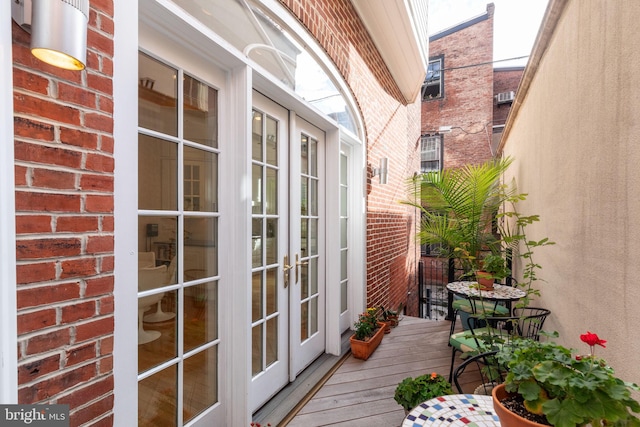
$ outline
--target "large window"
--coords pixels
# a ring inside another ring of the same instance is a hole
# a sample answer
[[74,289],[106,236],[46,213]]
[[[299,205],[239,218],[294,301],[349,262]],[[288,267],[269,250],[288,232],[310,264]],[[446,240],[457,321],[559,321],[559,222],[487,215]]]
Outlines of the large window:
[[435,135],[431,136],[427,135],[421,137],[421,171],[422,173],[442,170],[442,135]]
[[444,57],[441,56],[429,61],[426,78],[422,90],[422,99],[427,100],[441,98],[444,96],[444,81],[442,72],[444,68],[443,65]]

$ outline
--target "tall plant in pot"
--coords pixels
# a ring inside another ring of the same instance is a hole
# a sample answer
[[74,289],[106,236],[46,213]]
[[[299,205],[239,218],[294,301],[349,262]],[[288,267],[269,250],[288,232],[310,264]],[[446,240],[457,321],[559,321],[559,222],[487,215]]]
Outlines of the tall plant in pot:
[[422,174],[410,180],[408,189],[409,199],[402,202],[420,209],[421,221],[418,235],[421,244],[438,244],[439,256],[457,259],[466,276],[471,278],[478,269],[484,255],[501,250],[501,242],[493,231],[495,216],[504,203],[515,196],[515,188],[501,184],[501,178],[513,160],[509,158],[489,161],[479,165],[466,165],[460,168]]

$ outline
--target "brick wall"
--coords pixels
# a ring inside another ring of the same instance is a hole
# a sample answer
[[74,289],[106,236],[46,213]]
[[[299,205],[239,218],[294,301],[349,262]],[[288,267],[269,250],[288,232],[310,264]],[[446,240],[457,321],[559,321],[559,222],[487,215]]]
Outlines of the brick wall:
[[[499,93],[511,91],[517,92],[520,81],[524,71],[524,67],[510,67],[512,68],[496,69],[494,71],[494,97]],[[499,104],[494,101],[493,118],[493,126],[499,126],[504,125],[511,107],[512,103],[507,103]]]
[[441,126],[453,126],[452,132],[444,135],[444,168],[453,168],[468,163],[482,163],[492,157],[490,146],[491,142],[493,103],[493,19],[494,7],[490,3],[487,8],[488,18],[465,26],[461,24],[459,30],[431,41],[429,45],[429,54],[432,58],[444,54],[444,97],[422,102],[422,132],[432,134]]
[[[415,213],[397,202],[405,197],[405,180],[419,170],[419,159],[417,153],[420,131],[420,103],[406,105],[401,93],[354,8],[348,0],[280,0],[319,41],[351,88],[365,126],[368,160],[367,211],[367,306],[395,307],[400,301],[405,302],[407,293],[411,291],[416,301],[414,311],[408,313],[417,314],[417,249],[415,243]],[[378,167],[381,157],[387,157],[389,166],[388,185],[379,185],[377,177],[371,178],[373,168]]]
[[112,356],[114,323],[113,273],[114,261],[113,181],[114,161],[112,82],[113,64],[113,3],[109,0],[92,0],[88,33],[87,69],[81,72],[63,70],[44,64],[31,55],[29,48],[30,35],[13,23],[14,101],[17,259],[18,349],[19,404],[48,403],[70,404],[72,425],[86,424],[96,426],[112,424],[113,392]]

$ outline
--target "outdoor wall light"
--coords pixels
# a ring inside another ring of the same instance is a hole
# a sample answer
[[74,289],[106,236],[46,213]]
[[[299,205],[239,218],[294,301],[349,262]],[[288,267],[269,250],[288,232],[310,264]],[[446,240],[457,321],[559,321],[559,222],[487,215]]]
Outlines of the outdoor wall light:
[[380,164],[379,168],[373,168],[373,177],[378,176],[379,178],[379,183],[382,184],[387,184],[388,168],[388,158],[384,157],[380,159]]
[[34,56],[50,65],[69,70],[84,70],[86,62],[87,38],[87,30],[89,10],[89,0],[12,0],[12,17],[22,28],[31,33],[31,51]]

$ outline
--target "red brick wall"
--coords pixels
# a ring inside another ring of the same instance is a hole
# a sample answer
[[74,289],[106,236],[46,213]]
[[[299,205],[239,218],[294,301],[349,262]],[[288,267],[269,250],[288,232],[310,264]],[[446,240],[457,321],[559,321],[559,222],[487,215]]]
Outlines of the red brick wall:
[[482,163],[492,157],[490,146],[492,130],[493,94],[493,5],[488,5],[488,19],[467,26],[457,31],[430,42],[429,47],[429,54],[432,58],[444,54],[444,97],[422,102],[422,132],[432,134],[441,126],[453,126],[452,132],[444,135],[444,168],[453,168],[468,163]]
[[81,72],[61,70],[40,62],[29,51],[30,35],[13,23],[15,157],[17,253],[18,357],[19,403],[27,404],[48,402],[71,405],[71,424],[111,425],[113,402],[113,340],[114,322],[113,273],[114,261],[113,180],[114,162],[112,78],[113,66],[113,3],[109,0],[93,0],[91,4],[88,37],[87,68]]
[[[515,67],[511,68],[498,69],[494,70],[494,97],[499,93],[512,91],[516,92],[520,81],[524,71],[524,67]],[[505,125],[508,114],[512,104],[508,103],[498,104],[494,99],[493,120],[493,126]]]
[[[407,310],[412,314],[417,314],[417,250],[415,243],[415,222],[414,211],[407,209],[397,201],[405,198],[405,180],[419,170],[418,150],[420,130],[420,116],[419,103],[406,105],[401,93],[354,8],[348,0],[280,0],[319,41],[351,88],[364,122],[366,137],[368,162],[367,211],[367,306],[396,306],[400,301],[405,302],[407,293],[411,292],[416,302],[407,304],[415,311]],[[379,185],[377,177],[371,178],[372,168],[378,167],[381,157],[387,157],[389,166],[388,185]]]

